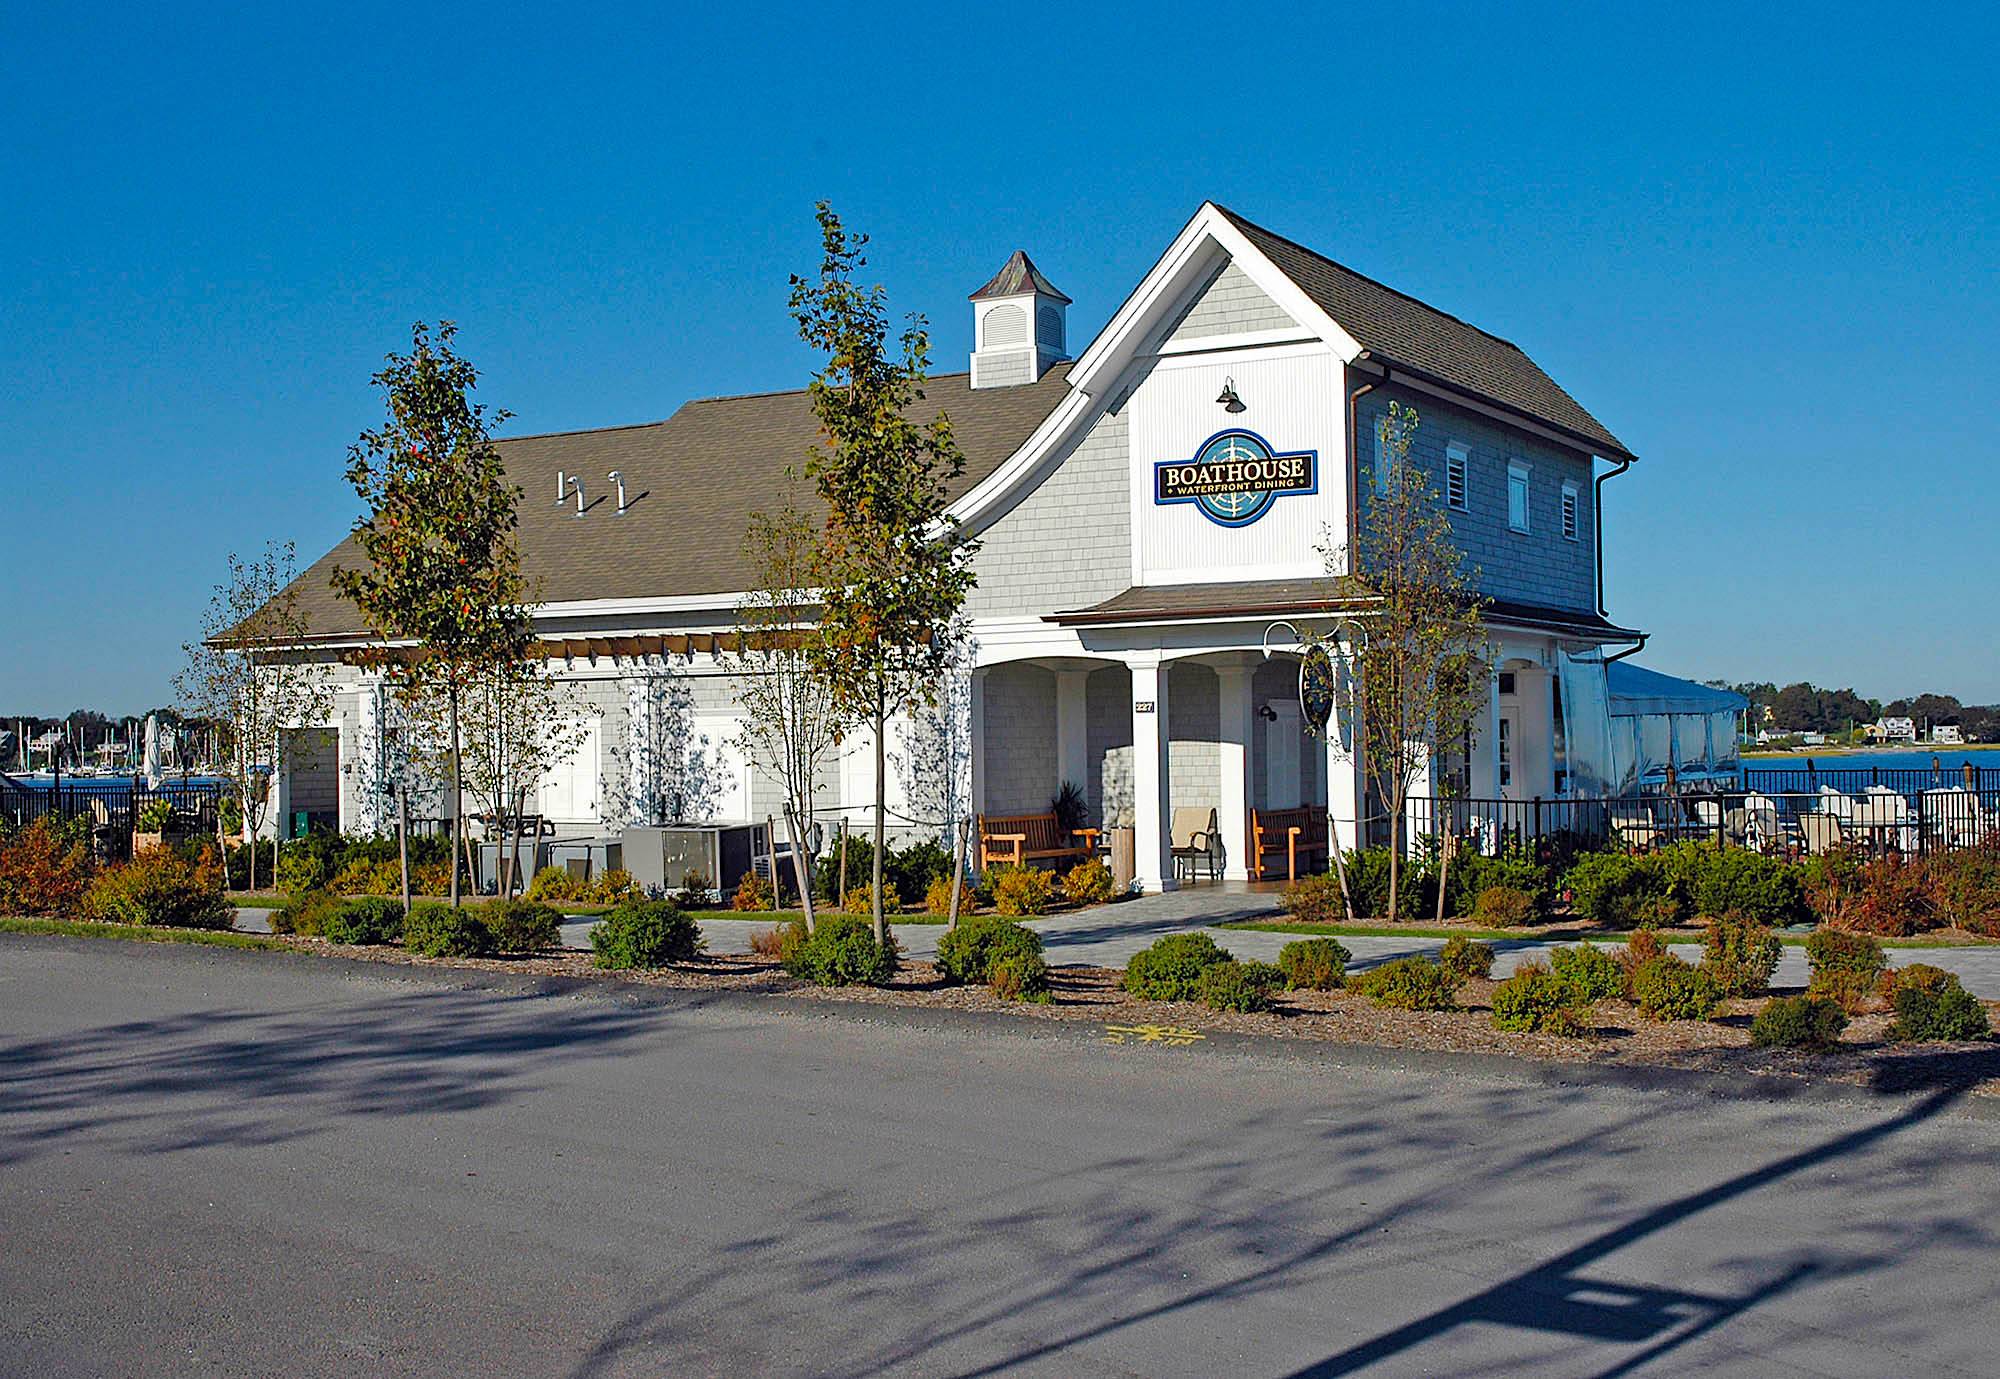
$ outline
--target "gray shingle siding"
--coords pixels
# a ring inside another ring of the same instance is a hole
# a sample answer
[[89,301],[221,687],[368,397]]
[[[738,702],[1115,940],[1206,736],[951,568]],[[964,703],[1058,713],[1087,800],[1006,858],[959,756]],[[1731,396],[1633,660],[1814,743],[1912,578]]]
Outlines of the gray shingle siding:
[[[1409,459],[1424,470],[1443,495],[1447,449],[1455,441],[1467,450],[1468,511],[1447,510],[1454,536],[1479,575],[1479,590],[1488,597],[1557,608],[1594,612],[1596,599],[1592,467],[1590,457],[1438,398],[1390,386],[1365,393],[1356,405],[1362,506],[1372,488],[1377,424],[1392,399],[1416,408],[1420,419]],[[1507,495],[1508,466],[1513,459],[1530,465],[1530,532],[1515,533],[1508,524]],[[1565,480],[1577,485],[1577,540],[1561,536],[1561,497]]]
[[1101,415],[1067,458],[1021,498],[1013,508],[976,534],[982,545],[972,563],[979,582],[968,597],[967,610],[974,618],[1036,616],[1109,598],[1131,583],[1131,532],[1128,424],[1124,412]]
[[1227,263],[1200,293],[1168,337],[1169,341],[1185,341],[1226,334],[1293,327],[1297,324],[1232,261]]
[[1010,349],[979,353],[975,358],[976,387],[985,388],[1021,385],[1031,381],[1031,367],[1032,349]]
[[1023,663],[1005,663],[986,670],[983,700],[986,779],[983,788],[985,812],[1003,814],[1044,811],[1054,793],[1052,782],[1056,769],[1055,681],[1052,672]]

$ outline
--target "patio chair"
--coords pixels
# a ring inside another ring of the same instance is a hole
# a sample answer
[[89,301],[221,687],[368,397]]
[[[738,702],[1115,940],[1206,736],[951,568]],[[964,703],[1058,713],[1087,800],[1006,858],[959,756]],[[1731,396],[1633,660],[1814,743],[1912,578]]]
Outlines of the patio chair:
[[1824,856],[1837,850],[1845,845],[1845,831],[1842,819],[1837,815],[1825,812],[1813,812],[1800,816],[1799,822],[1802,839],[1806,853],[1812,856]]
[[1660,832],[1649,809],[1642,806],[1612,807],[1610,812],[1614,832],[1623,846],[1635,852],[1647,851],[1659,840]]
[[1197,867],[1204,868],[1212,881],[1220,876],[1222,841],[1218,826],[1216,808],[1175,807],[1172,813],[1170,828],[1170,848],[1177,878],[1184,865],[1189,880],[1193,880]]

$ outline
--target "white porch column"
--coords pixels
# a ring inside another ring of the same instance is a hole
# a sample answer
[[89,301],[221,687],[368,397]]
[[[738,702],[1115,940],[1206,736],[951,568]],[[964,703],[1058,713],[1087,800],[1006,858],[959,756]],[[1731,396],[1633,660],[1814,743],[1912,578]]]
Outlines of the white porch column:
[[1088,794],[1090,781],[1087,742],[1087,685],[1089,672],[1084,670],[1060,670],[1055,672],[1056,692],[1056,755],[1057,777],[1052,793],[1065,782],[1073,782]]
[[1219,681],[1219,763],[1218,816],[1225,843],[1225,880],[1248,880],[1249,818],[1251,794],[1251,757],[1255,720],[1252,698],[1252,668],[1248,666],[1223,666],[1216,668]]
[[[984,684],[986,676],[986,668],[975,668],[970,674],[969,697],[969,718],[970,774],[969,808],[976,815],[985,812],[986,762],[984,720]],[[972,862],[977,863],[976,846]]]
[[1133,726],[1133,774],[1135,846],[1135,881],[1142,891],[1152,893],[1176,888],[1168,829],[1171,817],[1169,789],[1168,676],[1157,655],[1130,660]]
[[1338,732],[1330,729],[1325,738],[1325,748],[1329,823],[1333,845],[1345,851],[1360,846],[1360,817],[1365,788],[1358,758],[1343,749]]

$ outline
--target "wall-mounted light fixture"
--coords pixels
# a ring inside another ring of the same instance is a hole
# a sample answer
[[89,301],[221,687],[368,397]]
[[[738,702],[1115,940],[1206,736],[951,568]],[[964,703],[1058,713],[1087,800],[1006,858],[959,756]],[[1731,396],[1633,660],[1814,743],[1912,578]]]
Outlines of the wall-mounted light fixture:
[[1256,712],[1257,716],[1268,722],[1276,722],[1278,717],[1276,711],[1268,704],[1258,705]]
[[1235,388],[1233,377],[1225,378],[1224,387],[1216,400],[1227,412],[1234,414],[1243,412],[1247,405],[1242,401]]

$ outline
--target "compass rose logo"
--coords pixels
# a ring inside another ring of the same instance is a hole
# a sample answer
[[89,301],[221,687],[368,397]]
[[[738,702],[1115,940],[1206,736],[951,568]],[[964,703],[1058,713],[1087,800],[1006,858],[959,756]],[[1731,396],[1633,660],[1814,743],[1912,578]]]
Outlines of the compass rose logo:
[[1202,443],[1190,461],[1158,462],[1155,467],[1155,504],[1193,503],[1209,520],[1226,527],[1243,527],[1258,520],[1280,496],[1312,493],[1317,491],[1317,451],[1278,452],[1258,434],[1237,428],[1218,433]]

